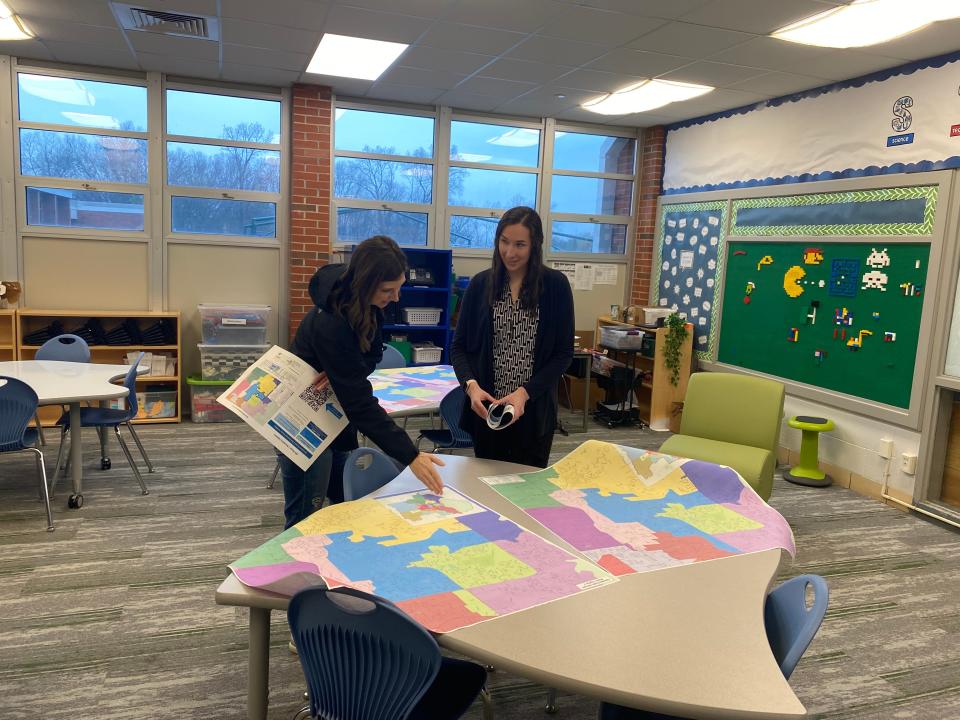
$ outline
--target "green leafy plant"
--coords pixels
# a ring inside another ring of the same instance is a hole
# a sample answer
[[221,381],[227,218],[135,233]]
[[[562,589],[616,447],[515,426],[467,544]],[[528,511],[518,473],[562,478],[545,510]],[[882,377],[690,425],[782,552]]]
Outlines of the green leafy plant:
[[680,363],[683,346],[688,334],[685,321],[678,313],[673,313],[665,319],[664,325],[667,329],[663,351],[664,364],[670,372],[670,381],[675,386],[679,385]]

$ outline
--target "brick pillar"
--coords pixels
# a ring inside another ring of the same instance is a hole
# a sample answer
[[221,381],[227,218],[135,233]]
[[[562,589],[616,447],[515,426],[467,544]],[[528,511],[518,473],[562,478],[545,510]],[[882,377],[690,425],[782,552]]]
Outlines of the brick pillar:
[[629,295],[631,304],[648,306],[650,295],[650,280],[654,255],[654,244],[656,233],[656,223],[657,201],[662,191],[662,182],[666,132],[663,125],[644,129],[640,157],[640,183],[638,195],[636,247]]
[[292,338],[301,320],[313,305],[308,293],[308,281],[317,268],[328,262],[331,244],[330,230],[331,182],[331,128],[333,119],[330,87],[296,84],[292,89],[293,111],[292,129],[290,218],[288,283],[289,289],[289,330]]

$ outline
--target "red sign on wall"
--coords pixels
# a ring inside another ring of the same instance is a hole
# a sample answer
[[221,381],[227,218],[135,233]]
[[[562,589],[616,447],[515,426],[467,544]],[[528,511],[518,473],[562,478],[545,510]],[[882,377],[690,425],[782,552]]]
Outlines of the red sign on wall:
[[960,124],[956,124],[951,126],[950,131],[950,137],[956,137],[960,136]]

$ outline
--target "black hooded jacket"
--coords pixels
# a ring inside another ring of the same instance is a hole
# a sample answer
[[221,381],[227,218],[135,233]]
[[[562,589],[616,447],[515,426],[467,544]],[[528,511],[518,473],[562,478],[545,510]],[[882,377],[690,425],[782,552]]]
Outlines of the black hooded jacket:
[[346,271],[346,265],[334,264],[322,267],[314,275],[309,284],[309,293],[316,307],[308,313],[299,326],[289,350],[320,372],[326,372],[332,387],[351,424],[334,441],[331,448],[346,452],[358,447],[356,433],[357,429],[368,437],[390,456],[405,466],[410,464],[419,453],[405,431],[394,423],[374,397],[372,386],[367,378],[382,358],[382,335],[383,313],[375,307],[377,327],[370,349],[365,353],[361,351],[358,337],[346,320],[331,312],[328,299],[336,283]]

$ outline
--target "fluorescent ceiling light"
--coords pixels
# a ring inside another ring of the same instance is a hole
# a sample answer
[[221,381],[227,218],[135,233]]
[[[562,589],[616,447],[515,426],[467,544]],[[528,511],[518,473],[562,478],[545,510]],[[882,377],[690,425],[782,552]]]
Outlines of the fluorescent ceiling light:
[[409,46],[405,44],[359,38],[326,33],[322,38],[305,72],[341,77],[369,80],[376,80],[396,59]]
[[796,23],[791,24],[772,33],[772,37],[797,43],[834,48],[862,47],[885,42],[913,32],[937,21],[960,17],[960,3],[955,0],[912,0],[907,6],[900,0],[857,0],[850,4],[831,9]]
[[487,140],[487,143],[501,146],[512,147],[531,147],[539,144],[540,136],[539,131],[525,128],[514,128]]
[[2,0],[0,0],[0,40],[15,40],[30,39],[34,37],[33,32],[23,23],[22,19],[11,11]]
[[60,111],[62,115],[76,125],[120,130],[120,123],[118,119],[112,116],[97,114],[83,113],[68,111]]
[[645,81],[585,103],[581,106],[590,111],[607,115],[620,115],[642,112],[661,107],[668,104],[693,98],[712,91],[714,87],[654,79]]

